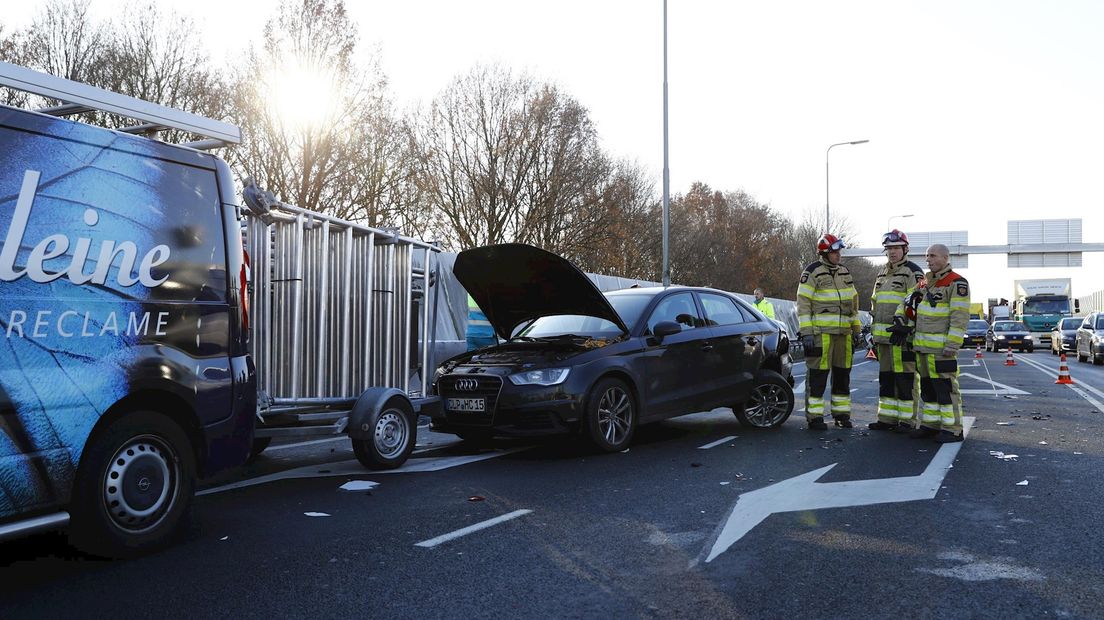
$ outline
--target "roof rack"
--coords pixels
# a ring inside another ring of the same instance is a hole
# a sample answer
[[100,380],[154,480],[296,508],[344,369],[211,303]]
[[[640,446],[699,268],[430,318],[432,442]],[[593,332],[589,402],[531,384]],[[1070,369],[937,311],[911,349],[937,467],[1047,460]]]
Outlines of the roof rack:
[[119,131],[130,133],[145,133],[162,129],[175,129],[202,136],[207,139],[181,145],[199,149],[207,149],[241,143],[241,131],[237,126],[95,87],[0,61],[0,85],[64,102],[64,105],[41,109],[39,112],[56,116],[61,116],[95,110],[116,114],[145,123]]

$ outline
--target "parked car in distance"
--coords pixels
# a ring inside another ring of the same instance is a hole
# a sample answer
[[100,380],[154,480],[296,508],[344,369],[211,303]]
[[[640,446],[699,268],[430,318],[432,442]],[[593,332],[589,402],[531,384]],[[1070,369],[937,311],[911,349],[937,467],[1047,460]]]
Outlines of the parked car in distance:
[[986,335],[986,350],[995,352],[1015,348],[1022,352],[1032,352],[1034,348],[1034,339],[1027,328],[1021,321],[995,321]]
[[1072,352],[1075,348],[1077,330],[1084,321],[1084,317],[1067,317],[1058,321],[1051,333],[1051,344],[1050,349],[1052,354],[1057,355],[1063,352]]
[[963,346],[975,346],[984,345],[986,341],[986,334],[989,328],[989,324],[985,320],[975,319],[970,319],[967,325],[966,332],[964,339]]
[[432,417],[432,429],[474,440],[499,435],[581,434],[607,453],[627,448],[639,424],[729,406],[743,426],[778,428],[794,408],[792,368],[788,339],[778,325],[735,296],[708,288],[673,287],[637,288],[601,293],[577,267],[557,255],[523,244],[504,244],[471,249],[458,254],[453,273],[484,312],[502,343],[455,356],[440,365],[433,383],[445,406]]
[[1075,342],[1075,351],[1079,362],[1086,362],[1091,358],[1094,364],[1099,365],[1104,364],[1104,313],[1096,312],[1085,317],[1076,333]]

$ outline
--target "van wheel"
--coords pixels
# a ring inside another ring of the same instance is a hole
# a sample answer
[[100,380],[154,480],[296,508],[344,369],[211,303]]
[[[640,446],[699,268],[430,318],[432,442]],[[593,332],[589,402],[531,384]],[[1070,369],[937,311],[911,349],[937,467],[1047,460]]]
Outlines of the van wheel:
[[264,452],[271,443],[273,437],[255,437],[253,441],[249,455],[246,462],[249,463],[253,462],[260,454]]
[[631,442],[637,422],[636,405],[631,391],[624,382],[610,376],[597,382],[591,390],[587,400],[587,413],[586,422],[589,440],[600,450],[606,452],[618,452],[624,450]]
[[193,447],[182,429],[166,416],[150,411],[137,411],[123,415],[103,432],[95,435],[86,446],[76,475],[70,509],[73,517],[70,535],[74,545],[92,554],[110,557],[129,557],[156,547],[168,540],[187,513],[194,492],[196,469]]
[[408,403],[398,398],[391,398],[371,420],[372,435],[370,439],[353,439],[352,443],[355,455],[358,461],[367,468],[376,470],[393,469],[401,466],[408,458],[412,452],[416,441],[416,419]]
[[776,372],[764,369],[756,378],[746,401],[732,405],[733,412],[742,426],[757,428],[776,428],[782,425],[793,411],[795,399],[792,387]]

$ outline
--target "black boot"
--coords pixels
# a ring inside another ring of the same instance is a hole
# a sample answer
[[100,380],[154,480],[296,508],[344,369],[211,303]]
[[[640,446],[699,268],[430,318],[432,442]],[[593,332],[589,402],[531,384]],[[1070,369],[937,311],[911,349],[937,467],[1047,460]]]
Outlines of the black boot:
[[872,430],[885,431],[889,431],[897,429],[897,423],[887,423],[880,420],[875,422],[868,424],[868,428]]
[[927,427],[922,426],[908,433],[911,438],[934,438],[940,431]]
[[945,443],[963,442],[963,436],[946,430],[941,430],[935,438],[935,441],[942,444]]
[[834,422],[836,427],[841,428],[845,428],[849,429],[854,427],[851,421],[849,416],[840,416],[838,417],[834,417]]
[[818,418],[813,418],[808,421],[808,429],[811,430],[819,430],[817,431],[827,430],[827,426],[822,417]]
[[894,430],[894,432],[902,434],[906,434],[911,433],[914,429],[912,422],[899,422]]

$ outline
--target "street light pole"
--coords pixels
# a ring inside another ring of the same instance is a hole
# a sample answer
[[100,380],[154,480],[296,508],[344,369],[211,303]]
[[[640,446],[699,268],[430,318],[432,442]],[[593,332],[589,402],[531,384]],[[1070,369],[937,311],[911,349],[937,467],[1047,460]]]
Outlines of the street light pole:
[[869,143],[868,139],[837,143],[830,145],[826,150],[826,219],[825,232],[831,232],[830,223],[829,196],[829,154],[831,149],[837,146],[846,145],[855,145]]
[[662,283],[664,287],[670,286],[669,250],[669,176],[668,147],[668,95],[667,72],[667,1],[664,0],[663,5],[663,164],[662,229]]
[[901,218],[901,219],[913,217],[915,214],[905,214],[901,215],[894,215],[889,217],[887,220],[886,232],[892,230],[891,223],[893,219]]

